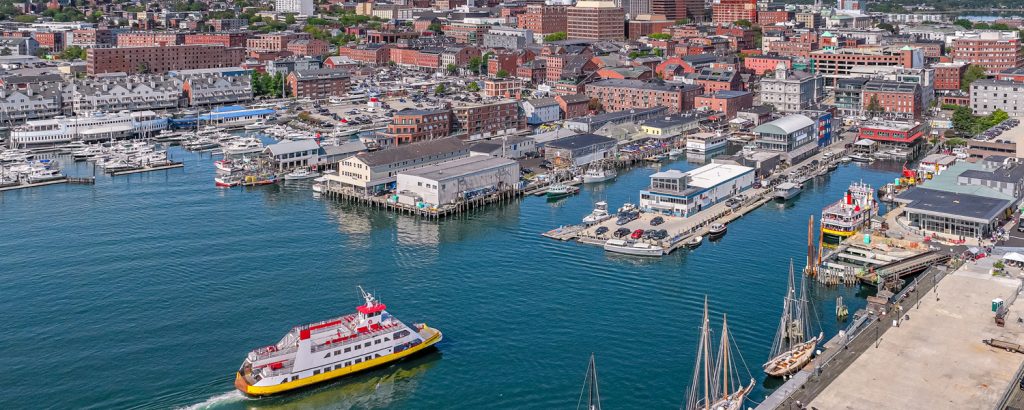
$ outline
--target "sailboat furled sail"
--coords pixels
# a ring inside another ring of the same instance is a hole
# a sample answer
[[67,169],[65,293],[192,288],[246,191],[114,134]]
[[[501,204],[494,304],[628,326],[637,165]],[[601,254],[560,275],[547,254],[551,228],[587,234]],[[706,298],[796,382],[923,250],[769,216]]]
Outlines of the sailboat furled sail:
[[711,339],[711,331],[706,298],[698,346],[698,352],[693,375],[685,404],[685,410],[741,410],[746,397],[752,389],[755,381],[751,376],[748,382],[745,386],[739,376],[739,368],[732,358],[733,349],[731,336],[728,330],[727,319],[723,315],[722,333],[717,354],[712,354]]
[[[577,410],[583,409],[590,410],[601,410],[600,398],[594,354],[592,352],[590,359],[585,378],[585,382],[578,401]],[[582,407],[584,403],[584,398],[586,398],[586,407]]]
[[794,269],[792,260],[790,264],[787,293],[784,299],[783,310],[778,329],[773,342],[771,353],[771,359],[763,365],[764,372],[772,376],[782,377],[790,375],[800,370],[810,361],[817,345],[823,337],[822,333],[809,339],[810,330],[805,280],[801,281],[801,290],[798,296],[795,287]]

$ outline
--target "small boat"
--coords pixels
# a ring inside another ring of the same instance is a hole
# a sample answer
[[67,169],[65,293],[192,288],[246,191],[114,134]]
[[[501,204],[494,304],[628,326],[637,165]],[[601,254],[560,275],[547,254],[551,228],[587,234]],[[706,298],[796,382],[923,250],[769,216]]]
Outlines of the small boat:
[[316,178],[320,176],[320,174],[307,168],[299,168],[285,175],[284,180],[303,180],[312,178]]
[[27,177],[28,183],[39,183],[63,179],[67,177],[62,174],[59,169],[37,169],[31,173]]
[[848,156],[845,156],[840,158],[840,162],[845,164],[846,163],[850,163],[852,160],[852,158]]
[[249,175],[245,176],[240,185],[247,186],[256,186],[271,185],[277,183],[278,179],[276,175],[272,174],[268,174],[264,175]]
[[678,149],[673,149],[668,152],[669,158],[676,158],[682,155],[682,154],[686,152],[682,150],[677,148]]
[[853,153],[855,154],[850,154],[848,157],[854,162],[865,163],[869,163],[873,161],[873,160],[874,159],[869,156]]
[[616,178],[617,173],[614,169],[592,168],[587,170],[583,176],[583,183],[595,183],[604,182]]
[[315,178],[312,187],[314,194],[319,194],[323,192],[326,186],[327,181],[326,177],[320,176],[322,177]]
[[223,153],[226,155],[235,155],[256,154],[262,152],[265,147],[259,139],[251,137],[229,141],[223,148]]
[[246,130],[258,130],[265,129],[270,127],[271,126],[266,124],[262,121],[258,121],[254,123],[246,125],[243,128]]
[[689,239],[685,244],[685,246],[689,249],[695,249],[700,246],[703,242],[703,236],[698,235]]
[[607,202],[601,201],[595,204],[595,209],[588,215],[583,218],[583,223],[586,225],[592,225],[609,219],[613,217],[607,210]]
[[659,257],[664,255],[664,248],[643,242],[638,242],[630,243],[621,239],[609,239],[604,245],[604,249],[609,252],[640,256],[650,256]]
[[714,240],[720,238],[726,234],[727,230],[727,226],[724,224],[718,223],[710,225],[708,234],[710,239]]
[[799,195],[802,191],[802,185],[792,182],[783,182],[776,186],[773,192],[774,200],[787,201]]
[[219,176],[214,178],[215,184],[216,187],[220,187],[224,188],[237,186],[240,185],[241,181],[240,179],[228,177],[221,177]]
[[229,173],[242,169],[236,165],[235,161],[228,159],[223,159],[221,160],[214,161],[215,168],[220,172]]
[[559,199],[564,198],[570,196],[579,192],[579,188],[577,187],[561,183],[554,183],[547,189],[546,195],[548,199]]

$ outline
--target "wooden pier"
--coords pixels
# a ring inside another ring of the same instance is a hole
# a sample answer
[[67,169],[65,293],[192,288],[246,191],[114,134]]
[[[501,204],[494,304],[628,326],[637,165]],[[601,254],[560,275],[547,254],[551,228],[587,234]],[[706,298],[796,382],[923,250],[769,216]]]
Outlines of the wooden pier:
[[479,209],[490,204],[505,203],[510,202],[524,195],[524,189],[516,188],[503,190],[465,200],[452,204],[448,204],[437,207],[426,207],[422,208],[412,205],[405,204],[387,199],[392,195],[380,196],[375,196],[358,193],[350,189],[332,186],[327,186],[322,194],[331,199],[401,214],[415,216],[430,220],[438,220],[462,215]]
[[63,184],[68,183],[70,179],[66,178],[57,179],[48,181],[40,182],[35,183],[23,182],[19,184],[0,187],[0,192],[21,189],[38,187],[50,185]]
[[158,166],[152,167],[142,167],[138,168],[121,170],[111,171],[107,172],[112,176],[119,176],[126,175],[149,172],[179,168],[185,167],[183,162],[172,162],[165,165]]

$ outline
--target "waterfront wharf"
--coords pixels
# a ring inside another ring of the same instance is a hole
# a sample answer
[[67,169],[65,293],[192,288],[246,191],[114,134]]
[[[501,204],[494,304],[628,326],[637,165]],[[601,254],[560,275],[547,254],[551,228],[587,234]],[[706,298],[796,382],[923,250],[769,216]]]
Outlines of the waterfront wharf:
[[56,179],[42,182],[30,183],[26,181],[17,184],[2,186],[0,186],[0,192],[21,189],[31,188],[45,186],[49,185],[64,184],[69,182],[69,178],[65,177],[64,178]]
[[524,195],[524,189],[518,187],[502,190],[449,204],[438,207],[420,207],[387,199],[392,195],[378,196],[368,195],[356,192],[352,189],[334,186],[326,186],[323,194],[330,199],[406,215],[416,216],[424,219],[435,220],[459,216],[491,204],[510,202]]
[[119,176],[126,175],[149,172],[172,169],[185,167],[183,162],[171,162],[167,164],[158,166],[147,166],[135,168],[112,170],[106,172],[112,176]]

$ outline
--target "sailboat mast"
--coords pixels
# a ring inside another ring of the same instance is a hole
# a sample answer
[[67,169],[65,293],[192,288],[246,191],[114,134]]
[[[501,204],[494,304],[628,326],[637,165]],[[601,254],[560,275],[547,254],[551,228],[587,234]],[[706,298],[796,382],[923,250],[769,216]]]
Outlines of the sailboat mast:
[[808,230],[807,243],[807,262],[805,270],[806,275],[814,275],[814,257],[813,234],[814,218],[813,214],[809,216]]
[[721,381],[723,385],[723,397],[728,397],[730,388],[729,383],[729,374],[728,374],[730,366],[729,361],[729,353],[730,349],[729,345],[727,325],[727,318],[725,314],[723,314],[722,339],[721,346],[723,376]]
[[708,316],[707,297],[705,297],[704,310],[702,326],[702,336],[704,368],[704,392],[705,390],[704,406],[705,410],[709,410],[711,393],[710,388],[710,376],[711,378],[708,345],[710,341],[709,332],[709,323]]
[[591,378],[592,376],[588,410],[601,410],[597,373],[594,355],[592,352],[590,362]]

